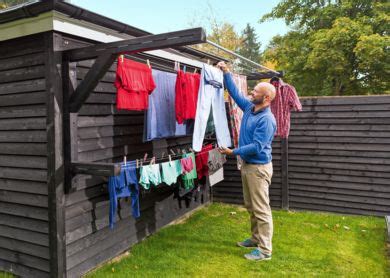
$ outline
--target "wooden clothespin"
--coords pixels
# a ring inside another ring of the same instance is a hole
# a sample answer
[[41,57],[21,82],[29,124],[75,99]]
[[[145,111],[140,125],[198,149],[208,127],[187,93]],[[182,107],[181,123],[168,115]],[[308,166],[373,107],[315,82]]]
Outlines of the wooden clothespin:
[[122,63],[123,63],[124,59],[124,55],[123,54],[119,56]]
[[207,64],[210,65],[210,59],[207,59]]
[[171,148],[170,151],[173,155],[177,155],[176,154]]
[[136,159],[136,168],[139,168],[138,161],[138,159]]
[[153,157],[150,162],[150,165],[155,164],[155,157]]
[[165,154],[165,152],[162,152],[161,157],[162,160]]
[[189,148],[190,152],[193,152],[194,154],[194,151],[191,147]]
[[127,160],[126,154],[123,159],[124,165],[125,166],[126,166]]
[[148,154],[146,152],[143,159],[143,162],[145,162],[148,156]]
[[145,60],[147,61],[147,64],[150,69],[151,67],[150,60],[149,59]]
[[186,65],[183,66],[183,71],[186,72]]
[[197,68],[195,66],[194,71],[193,73],[195,73],[193,74],[197,73]]
[[169,155],[169,162],[172,162],[171,155]]

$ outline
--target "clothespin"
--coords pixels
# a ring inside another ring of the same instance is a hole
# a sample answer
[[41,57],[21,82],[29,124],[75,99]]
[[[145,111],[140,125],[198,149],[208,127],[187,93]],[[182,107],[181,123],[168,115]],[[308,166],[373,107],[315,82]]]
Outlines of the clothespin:
[[171,155],[169,155],[169,162],[172,162],[171,157]]
[[193,74],[197,73],[197,68],[195,66],[194,71],[193,73],[195,73]]
[[189,148],[190,152],[194,152],[194,151],[191,147]]
[[181,152],[181,151],[178,147],[177,152],[179,155]]
[[139,168],[138,161],[138,159],[136,159],[136,168]]
[[150,60],[149,59],[145,60],[147,61],[147,64],[150,69],[151,67]]
[[124,165],[125,166],[126,166],[127,160],[126,154],[123,159]]
[[148,156],[148,154],[146,152],[143,159],[143,162],[145,162]]
[[210,59],[207,59],[207,64],[210,65]]
[[153,157],[150,162],[150,165],[155,164],[155,157]]
[[165,152],[162,152],[161,159],[164,157]]
[[119,56],[122,63],[123,63],[124,59],[124,55],[123,54]]
[[186,65],[183,66],[183,71],[186,72]]
[[171,148],[170,151],[173,155],[177,155],[176,154]]
[[185,154],[186,154],[186,150],[184,149],[182,149],[182,153]]

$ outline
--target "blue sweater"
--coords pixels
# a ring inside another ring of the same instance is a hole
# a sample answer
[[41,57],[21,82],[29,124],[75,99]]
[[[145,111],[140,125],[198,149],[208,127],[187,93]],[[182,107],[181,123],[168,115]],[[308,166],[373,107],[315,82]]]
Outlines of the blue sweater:
[[238,155],[246,162],[257,164],[266,164],[272,161],[272,146],[271,148],[272,141],[276,132],[276,120],[269,107],[263,109],[255,112],[253,112],[254,104],[244,97],[239,91],[234,82],[230,73],[224,73],[224,79],[225,85],[230,95],[237,104],[244,112],[241,124],[239,139],[239,147],[233,150],[233,154]]

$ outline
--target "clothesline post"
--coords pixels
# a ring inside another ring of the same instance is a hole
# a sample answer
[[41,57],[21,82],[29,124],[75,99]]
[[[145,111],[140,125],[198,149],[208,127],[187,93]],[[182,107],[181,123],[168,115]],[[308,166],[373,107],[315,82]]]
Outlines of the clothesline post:
[[288,210],[289,208],[289,190],[288,169],[288,139],[286,138],[281,138],[281,190],[281,205],[282,209]]

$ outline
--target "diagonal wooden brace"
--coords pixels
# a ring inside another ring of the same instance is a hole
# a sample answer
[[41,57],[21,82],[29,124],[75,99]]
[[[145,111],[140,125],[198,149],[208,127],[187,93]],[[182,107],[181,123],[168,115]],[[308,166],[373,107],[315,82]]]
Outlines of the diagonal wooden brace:
[[70,112],[74,113],[78,112],[85,101],[112,64],[119,54],[131,54],[144,51],[175,47],[206,42],[206,36],[204,30],[201,28],[195,28],[186,30],[166,33],[157,35],[150,35],[122,41],[86,47],[80,49],[70,50],[65,52],[65,59],[69,62],[96,58],[95,62],[81,83],[77,88],[70,98],[69,103],[69,108]]

